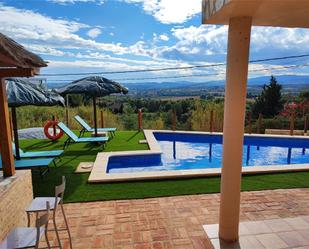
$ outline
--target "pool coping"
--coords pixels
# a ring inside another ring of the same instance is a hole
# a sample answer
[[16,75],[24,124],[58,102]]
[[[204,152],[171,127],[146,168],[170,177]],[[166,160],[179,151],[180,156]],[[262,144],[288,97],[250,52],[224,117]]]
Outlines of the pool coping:
[[[143,130],[143,131],[149,147],[149,150],[126,151],[108,152],[104,152],[98,153],[88,180],[89,183],[109,182],[130,181],[144,180],[163,179],[184,178],[188,178],[210,176],[217,176],[221,175],[221,168],[199,169],[181,170],[161,171],[143,172],[121,173],[107,173],[107,165],[110,157],[115,156],[128,156],[137,155],[158,154],[162,153],[160,146],[154,136],[153,132],[168,133],[178,133],[197,134],[218,135],[222,135],[222,132],[212,132],[182,131],[160,130],[148,130]],[[259,166],[242,167],[242,174],[256,174],[273,173],[286,172],[309,171],[309,164],[294,164],[290,165],[285,165]],[[264,134],[245,134],[245,136],[259,137],[288,138],[294,138],[309,139],[309,136],[299,136]]]

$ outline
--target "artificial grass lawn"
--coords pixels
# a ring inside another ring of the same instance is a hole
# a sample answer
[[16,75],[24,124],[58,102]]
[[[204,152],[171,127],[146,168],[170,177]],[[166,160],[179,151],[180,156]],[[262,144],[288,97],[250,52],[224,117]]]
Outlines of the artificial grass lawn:
[[[94,161],[98,152],[102,151],[102,146],[93,146],[89,144],[71,144],[65,151],[61,158],[61,162],[57,162],[58,168],[51,167],[51,171],[42,177],[35,171],[32,172],[34,193],[35,196],[49,196],[54,194],[54,186],[60,183],[62,174],[66,176],[67,182],[65,197],[65,202],[77,202],[102,200],[123,199],[142,198],[192,194],[215,193],[220,191],[220,177],[209,177],[188,179],[170,180],[144,181],[117,183],[102,183],[92,184],[86,183],[90,173],[76,174],[74,172],[80,161]],[[298,172],[296,173],[266,174],[260,175],[251,175],[243,176],[242,185],[242,189],[247,191],[284,188],[309,188],[309,172]],[[138,143],[139,139],[144,139],[143,133],[134,131],[118,131],[113,139],[107,143],[105,151],[143,150],[148,149],[147,145]],[[51,142],[48,140],[21,140],[21,146],[25,151],[44,150],[62,149],[64,138],[56,142]]]

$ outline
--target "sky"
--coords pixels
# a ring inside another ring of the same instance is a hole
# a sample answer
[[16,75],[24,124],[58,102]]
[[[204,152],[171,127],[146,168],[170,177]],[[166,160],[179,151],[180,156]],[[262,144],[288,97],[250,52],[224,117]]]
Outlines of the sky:
[[[28,0],[0,0],[0,31],[20,43],[31,51],[39,55],[48,62],[48,67],[41,70],[42,78],[47,78],[48,82],[57,83],[69,82],[82,76],[67,75],[63,76],[42,76],[50,74],[106,72],[201,65],[225,63],[227,47],[227,26],[201,25],[201,0]],[[268,27],[253,27],[251,36],[250,59],[253,60],[294,55],[309,54],[309,30]],[[183,81],[200,82],[225,79],[225,66],[215,67],[170,71],[112,74],[102,74],[107,78],[115,80],[121,83],[168,82]],[[250,64],[250,77],[273,75],[309,75],[309,66],[284,68],[288,66],[309,64],[309,57]]]

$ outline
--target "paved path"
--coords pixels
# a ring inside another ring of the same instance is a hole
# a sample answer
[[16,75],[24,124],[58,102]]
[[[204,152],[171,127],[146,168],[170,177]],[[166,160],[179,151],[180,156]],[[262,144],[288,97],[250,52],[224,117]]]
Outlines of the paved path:
[[[211,224],[218,223],[219,207],[219,194],[205,194],[201,195],[194,195],[147,199],[133,200],[105,201],[83,203],[65,204],[73,237],[74,249],[80,249],[102,248],[111,249],[199,249],[212,248],[208,239],[203,229],[203,224]],[[275,190],[248,192],[242,192],[241,221],[252,221],[302,216],[309,215],[309,189],[290,189],[288,190]],[[61,236],[65,239],[65,233]],[[68,248],[66,242],[64,248]]]

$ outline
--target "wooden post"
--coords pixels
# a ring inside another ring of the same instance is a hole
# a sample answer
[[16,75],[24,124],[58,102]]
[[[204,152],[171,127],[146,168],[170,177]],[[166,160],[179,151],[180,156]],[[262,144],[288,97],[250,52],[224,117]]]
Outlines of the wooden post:
[[[56,132],[56,125],[53,125],[53,135],[56,136],[57,135]],[[54,114],[52,117],[53,122],[54,121],[56,121],[56,118]]]
[[69,102],[68,93],[66,96],[66,124],[69,128]]
[[[307,114],[308,115],[304,115],[304,136],[307,135],[308,127],[309,119],[309,115]],[[304,155],[306,150],[306,148],[303,148],[302,151],[303,156]]]
[[209,130],[211,134],[213,131],[213,126],[214,112],[212,109],[210,112],[210,116],[209,127],[210,127]]
[[97,126],[97,114],[96,101],[96,97],[93,97],[93,111],[94,117],[93,115],[94,119],[94,123],[95,137],[99,136],[98,135]]
[[222,124],[222,133],[223,131],[224,123],[224,119],[223,117]]
[[103,110],[100,111],[101,121],[101,128],[104,128],[105,126],[104,119],[104,115]]
[[6,84],[4,78],[1,78],[0,87],[0,117],[1,121],[0,138],[0,148],[2,159],[3,176],[6,177],[13,176],[15,173],[14,159],[12,151],[12,141],[9,116],[8,103],[6,93]]
[[294,131],[295,119],[295,114],[293,111],[290,116],[290,135],[293,136],[294,135]]
[[138,130],[141,130],[142,128],[142,109],[138,109]]
[[308,114],[304,116],[304,136],[306,134],[308,130],[309,116]]
[[176,124],[177,122],[177,118],[176,111],[177,110],[173,109],[172,116],[172,130],[175,131],[177,126]]
[[16,159],[19,160],[20,160],[19,142],[18,133],[18,127],[16,113],[16,107],[13,107],[11,108],[12,114],[13,131],[14,137],[15,151]]
[[[9,119],[10,117],[10,124],[11,136],[13,139],[14,134],[13,136],[13,126],[12,117],[10,114]],[[1,83],[0,82],[0,84],[1,84]]]
[[263,116],[260,112],[258,119],[257,128],[257,133],[260,134],[261,132],[262,120]]
[[252,132],[252,112],[249,112],[248,117],[248,133],[251,134]]
[[221,183],[220,213],[219,226],[219,238],[225,241],[238,241],[238,235],[240,208],[241,174],[242,170],[242,158],[245,118],[247,81],[248,71],[248,65],[250,42],[250,38],[252,19],[251,17],[232,17],[229,21],[226,78],[224,113],[223,144]]

